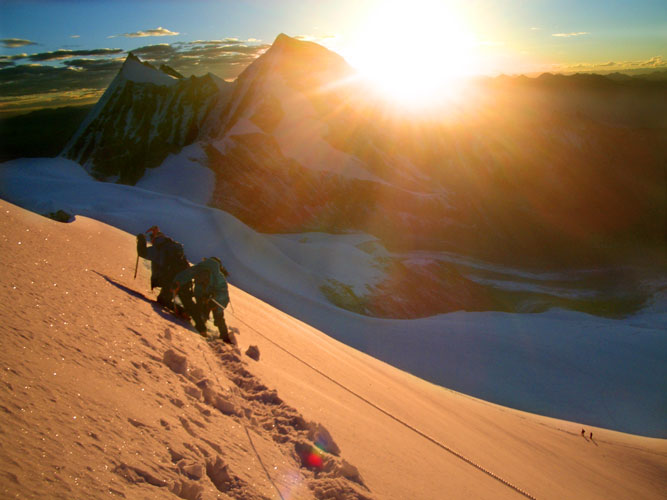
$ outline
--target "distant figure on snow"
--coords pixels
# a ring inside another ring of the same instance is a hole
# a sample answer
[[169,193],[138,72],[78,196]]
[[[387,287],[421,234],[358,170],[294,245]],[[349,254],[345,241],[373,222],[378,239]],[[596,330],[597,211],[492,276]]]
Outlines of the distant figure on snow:
[[[206,328],[205,324],[211,312],[213,312],[214,322],[219,330],[221,339],[225,342],[230,344],[234,343],[226,324],[224,316],[224,309],[230,302],[226,277],[228,274],[218,257],[210,257],[187,269],[182,271],[175,276],[172,290],[177,293],[186,311],[194,321],[197,331],[206,337]],[[194,280],[194,297],[196,305],[193,301],[193,293],[190,286],[191,280]]]
[[137,235],[137,250],[138,256],[151,261],[151,289],[160,286],[161,290],[157,298],[157,302],[164,307],[176,312],[170,287],[176,274],[190,267],[181,244],[163,234],[157,226],[153,226],[145,232],[150,234],[151,247],[147,246],[146,238],[143,233]]

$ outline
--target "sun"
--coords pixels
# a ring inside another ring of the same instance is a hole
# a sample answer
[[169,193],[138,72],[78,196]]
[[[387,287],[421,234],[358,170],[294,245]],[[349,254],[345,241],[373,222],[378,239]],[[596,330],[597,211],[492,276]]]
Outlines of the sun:
[[474,74],[476,61],[474,38],[455,8],[445,1],[412,0],[408,1],[380,1],[363,22],[358,34],[346,51],[345,58],[368,81],[386,97],[399,104],[410,107],[430,106],[439,100],[451,98],[458,90],[462,78]]

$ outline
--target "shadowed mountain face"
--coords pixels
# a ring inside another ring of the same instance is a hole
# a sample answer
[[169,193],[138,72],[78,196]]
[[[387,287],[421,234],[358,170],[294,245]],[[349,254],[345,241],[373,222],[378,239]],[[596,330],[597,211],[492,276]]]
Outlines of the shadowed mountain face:
[[[666,232],[667,84],[633,77],[545,75],[536,79],[502,77],[472,82],[456,104],[429,118],[404,115],[374,98],[354,79],[354,73],[341,57],[316,44],[282,36],[231,85],[212,76],[184,79],[170,71],[153,68],[130,56],[112,84],[64,150],[63,155],[79,162],[99,178],[134,184],[148,168],[159,166],[168,155],[193,142],[200,142],[216,180],[210,205],[227,211],[261,232],[330,232],[366,231],[378,238],[392,252],[446,251],[517,267],[562,269],[574,267],[615,268],[630,264],[665,265]],[[343,307],[382,316],[405,308],[407,317],[463,309],[503,308],[507,297],[497,297],[436,260],[426,260],[417,265],[393,261],[390,276],[360,305]],[[391,300],[410,291],[413,305]]]
[[26,114],[0,119],[0,162],[11,160],[16,158],[53,157],[60,154],[64,146],[89,112],[92,106],[71,106],[58,108],[49,108],[31,112]]
[[134,184],[143,176],[145,169],[159,166],[169,154],[177,152],[184,146],[192,143],[206,126],[210,126],[217,107],[224,105],[230,85],[212,75],[185,79],[168,67],[159,70],[130,54],[117,76],[64,149],[63,155],[80,163],[89,169],[93,175],[101,179],[113,179],[125,184]]

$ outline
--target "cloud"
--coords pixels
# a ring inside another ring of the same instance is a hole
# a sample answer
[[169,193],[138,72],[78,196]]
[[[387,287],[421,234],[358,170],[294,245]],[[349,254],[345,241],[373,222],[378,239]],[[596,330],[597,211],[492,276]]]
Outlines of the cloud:
[[182,73],[200,74],[211,72],[223,78],[235,77],[238,72],[238,68],[230,68],[230,66],[248,64],[268,49],[269,45],[263,44],[247,45],[235,39],[227,38],[223,40],[197,40],[193,42],[179,42],[172,44],[159,44],[140,47],[130,51],[139,57],[157,65],[162,64],[167,64]]
[[106,88],[116,74],[122,63],[118,62],[115,66],[110,66],[99,68],[90,67],[85,71],[73,71],[63,66],[56,67],[45,65],[26,64],[0,69],[0,95],[7,98],[38,94],[42,92],[47,92],[59,89],[62,91],[94,88],[99,89]]
[[165,60],[174,57],[178,51],[168,44],[157,44],[148,46],[141,47],[131,50],[131,52],[142,59],[152,60]]
[[80,38],[80,35],[71,35],[70,38]]
[[91,105],[95,103],[103,93],[103,89],[87,88],[75,90],[51,91],[41,92],[37,94],[26,94],[19,96],[6,98],[0,95],[0,117],[22,114],[39,109],[83,105]]
[[54,107],[92,103],[96,101],[108,86],[122,65],[123,58],[118,59],[76,59],[67,61],[68,66],[54,66],[35,64],[26,64],[3,68],[0,62],[0,115],[18,114],[47,107]]
[[143,60],[158,66],[165,64],[185,75],[202,75],[210,72],[224,79],[234,79],[249,64],[262,53],[268,49],[269,45],[248,45],[232,39],[222,40],[198,40],[194,42],[179,42],[172,44],[159,44],[140,47],[131,51]]
[[75,68],[90,71],[104,71],[117,72],[121,67],[124,61],[123,57],[118,59],[74,59],[67,61],[68,68]]
[[12,61],[27,58],[29,54],[23,53],[19,54],[11,55],[0,55],[0,61]]
[[556,33],[551,35],[554,37],[574,37],[588,35],[592,34],[589,32],[572,32],[570,33]]
[[[0,114],[8,112],[16,113],[53,105],[67,105],[67,95],[79,103],[80,99],[98,97],[106,89],[121,67],[127,51],[113,48],[77,50],[62,49],[54,51],[30,54],[0,55]],[[164,43],[140,46],[130,52],[156,66],[166,64],[186,76],[212,73],[223,79],[235,79],[247,65],[268,49],[269,45],[245,41],[234,38],[225,38],[220,40],[200,40],[189,42]]]
[[10,55],[0,55],[0,68],[4,68],[14,66],[14,61],[26,58],[29,56],[25,53]]
[[594,71],[598,70],[603,71],[607,71],[614,70],[619,71],[633,69],[642,69],[663,68],[667,67],[667,61],[661,56],[655,56],[645,60],[621,61],[610,61],[602,63],[580,63],[572,65],[560,66],[559,69],[563,71]]
[[178,32],[174,32],[169,30],[162,27],[157,28],[148,30],[109,36],[108,38],[122,37],[135,38],[143,37],[164,36],[175,36],[181,34]]
[[648,68],[655,68],[660,67],[667,66],[667,62],[660,56],[656,56],[644,61],[638,61],[637,67]]
[[8,48],[16,48],[31,45],[37,45],[37,43],[29,40],[14,38],[6,38],[4,39],[0,39],[0,43],[3,47]]
[[557,66],[558,69],[573,70],[589,70],[597,68],[606,69],[615,67],[623,64],[611,61],[604,63],[580,63],[572,65],[562,66]]
[[260,45],[248,45],[236,39],[227,38],[223,40],[211,40],[207,41],[199,40],[192,42],[181,42],[172,44],[180,49],[179,50],[193,54],[217,53],[222,52],[234,52],[252,54],[260,52],[270,46],[266,44]]
[[105,56],[119,54],[125,52],[121,49],[108,49],[79,50],[72,50],[60,49],[60,50],[42,53],[31,54],[27,59],[37,62],[41,62],[53,60],[60,60],[74,57],[89,56]]
[[312,35],[297,35],[293,37],[298,40],[304,41],[313,42],[320,44],[328,40],[336,39],[338,35],[320,35],[316,36]]

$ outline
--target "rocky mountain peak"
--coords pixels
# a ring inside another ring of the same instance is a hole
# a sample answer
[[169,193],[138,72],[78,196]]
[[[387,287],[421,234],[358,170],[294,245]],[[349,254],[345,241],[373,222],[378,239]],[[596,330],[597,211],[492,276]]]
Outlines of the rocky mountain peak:
[[170,72],[166,72],[156,68],[149,63],[142,61],[132,53],[129,53],[119,72],[118,76],[136,83],[151,83],[164,86],[165,85],[170,86],[178,83],[179,78],[174,75]]
[[293,83],[297,81],[308,82],[314,79],[321,83],[329,82],[344,78],[354,71],[341,56],[316,43],[300,39],[281,33],[276,38],[271,47],[242,73],[240,79],[251,77],[256,73],[265,71],[271,68]]
[[170,66],[166,64],[162,64],[159,68],[160,71],[167,74],[179,79],[183,79],[186,77],[179,72]]

